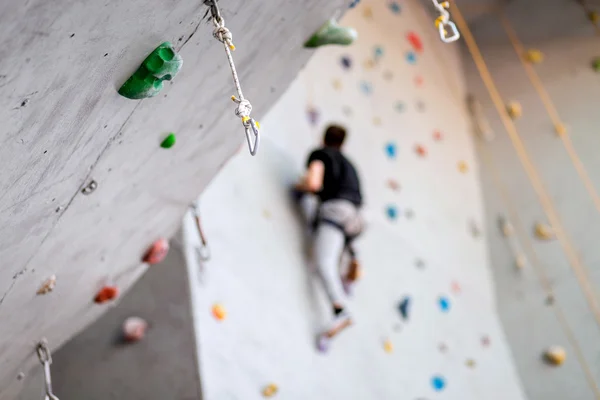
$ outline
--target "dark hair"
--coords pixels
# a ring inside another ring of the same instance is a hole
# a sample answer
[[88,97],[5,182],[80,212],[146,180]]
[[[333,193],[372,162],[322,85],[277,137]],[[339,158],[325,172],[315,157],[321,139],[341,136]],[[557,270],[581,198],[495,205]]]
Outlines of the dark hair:
[[325,146],[340,149],[345,140],[346,136],[346,131],[343,127],[336,125],[330,125],[326,130],[324,136],[324,142]]

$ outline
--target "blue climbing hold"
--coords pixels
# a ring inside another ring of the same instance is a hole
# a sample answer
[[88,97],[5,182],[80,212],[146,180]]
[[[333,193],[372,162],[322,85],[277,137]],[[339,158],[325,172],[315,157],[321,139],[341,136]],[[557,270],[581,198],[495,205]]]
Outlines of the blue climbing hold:
[[409,309],[411,300],[409,296],[405,296],[401,301],[398,306],[398,308],[403,319],[407,320],[409,316]]
[[360,84],[360,88],[363,93],[367,95],[370,95],[372,92],[372,86],[369,82],[363,81]]
[[398,216],[398,211],[396,207],[392,205],[388,205],[386,209],[386,213],[389,219],[394,220],[396,220]]
[[441,296],[438,300],[439,305],[442,312],[448,312],[450,309],[450,303],[449,299],[443,296]]
[[400,14],[401,10],[401,8],[400,4],[396,1],[392,1],[389,3],[389,7],[391,11],[395,14]]
[[394,159],[396,156],[397,150],[396,152],[396,147],[394,143],[390,142],[385,147],[386,154],[387,154],[389,158]]
[[417,62],[417,58],[416,54],[412,51],[410,51],[406,53],[406,60],[409,64],[413,64],[413,65]]
[[446,384],[445,379],[441,376],[434,376],[433,378],[432,376],[431,382],[432,386],[435,391],[440,391],[444,389]]
[[384,54],[384,51],[382,47],[380,46],[376,46],[374,49],[374,56],[375,60],[377,60],[381,58]]
[[349,8],[355,8],[360,2],[360,0],[354,0],[350,3]]
[[348,56],[342,56],[340,61],[343,68],[346,69],[350,69],[352,65],[352,61],[350,57]]

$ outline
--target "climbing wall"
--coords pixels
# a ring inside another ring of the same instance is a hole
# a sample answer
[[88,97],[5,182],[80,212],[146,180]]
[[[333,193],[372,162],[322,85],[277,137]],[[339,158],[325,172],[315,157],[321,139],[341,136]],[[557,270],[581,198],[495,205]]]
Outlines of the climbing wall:
[[[599,148],[597,103],[598,73],[594,68],[594,60],[600,55],[598,31],[590,17],[599,18],[598,9],[584,9],[579,2],[550,1],[543,5],[554,12],[537,13],[539,2],[509,5],[504,17],[492,15],[473,25],[473,35],[490,77],[487,81],[497,92],[500,102],[499,110],[494,103],[469,52],[465,51],[464,58],[469,90],[481,103],[481,111],[476,119],[488,126],[488,139],[477,140],[485,200],[493,273],[503,300],[498,307],[527,395],[533,399],[600,399],[598,359],[600,337],[597,289],[600,282],[597,267],[600,256],[596,239],[600,234],[600,210],[597,193],[600,188]],[[550,366],[543,362],[541,355],[549,346],[561,346],[568,356],[561,366]],[[505,125],[506,115],[502,104],[512,103],[520,105],[521,113]],[[508,220],[513,228],[512,234],[504,236],[497,222],[500,218]],[[549,237],[536,234],[535,225],[540,223],[551,229]],[[532,53],[539,56],[530,59]]]
[[[279,399],[524,399],[521,387],[496,311],[496,297],[488,263],[482,200],[470,132],[457,45],[442,44],[429,16],[419,1],[361,1],[340,23],[357,28],[360,39],[350,47],[321,47],[272,111],[261,121],[265,134],[259,157],[252,159],[243,151],[227,164],[199,200],[202,226],[211,254],[210,260],[201,262],[196,250],[200,240],[190,215],[184,224],[198,337],[199,359],[205,399],[258,399],[269,385],[276,385]],[[315,336],[327,323],[331,313],[308,261],[302,222],[289,196],[289,188],[301,174],[308,152],[320,143],[324,128],[333,121],[348,127],[347,155],[357,164],[363,183],[368,229],[358,245],[365,273],[355,290],[350,306],[357,324],[336,338],[328,355],[316,352]],[[298,53],[315,51],[297,48]]]

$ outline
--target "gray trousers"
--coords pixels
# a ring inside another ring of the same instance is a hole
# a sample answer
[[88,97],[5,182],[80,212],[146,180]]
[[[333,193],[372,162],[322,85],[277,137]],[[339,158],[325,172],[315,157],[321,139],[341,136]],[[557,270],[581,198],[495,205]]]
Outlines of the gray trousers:
[[318,212],[320,219],[325,219],[333,222],[339,226],[328,223],[319,223],[313,232],[312,255],[319,276],[330,301],[337,306],[346,307],[346,295],[344,290],[340,273],[340,261],[346,246],[346,236],[357,236],[363,231],[364,224],[360,211],[354,204],[346,200],[329,200],[319,206],[319,200],[313,195],[304,195],[301,200],[301,207],[310,229]]

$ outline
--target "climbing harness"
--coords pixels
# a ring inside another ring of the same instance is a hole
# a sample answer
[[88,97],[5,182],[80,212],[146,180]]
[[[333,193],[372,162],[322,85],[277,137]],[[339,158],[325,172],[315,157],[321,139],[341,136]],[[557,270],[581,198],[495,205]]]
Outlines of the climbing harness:
[[199,210],[199,206],[197,203],[193,203],[190,207],[192,210],[196,224],[200,241],[200,246],[196,248],[196,251],[200,260],[204,261],[208,261],[211,256],[209,247],[205,236],[201,226],[200,215]]
[[223,43],[232,74],[238,97],[232,96],[231,98],[237,105],[235,113],[242,121],[244,128],[249,150],[252,156],[256,155],[260,142],[259,123],[250,117],[252,106],[249,100],[244,97],[240,84],[237,72],[231,52],[236,49],[232,42],[232,35],[228,28],[225,27],[225,22],[220,13],[217,3],[218,0],[206,0],[205,4],[209,6],[212,19],[215,28],[213,35],[217,40]]
[[439,0],[432,0],[435,7],[441,15],[435,20],[435,25],[439,32],[440,37],[443,42],[448,43],[454,42],[460,38],[460,34],[454,22],[450,21],[450,15],[447,10],[449,7],[449,1],[444,1],[440,3]]
[[59,400],[59,398],[53,394],[52,389],[50,366],[52,362],[50,351],[48,347],[46,339],[42,339],[37,345],[36,350],[38,357],[43,366],[44,370],[45,386],[45,400]]

